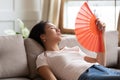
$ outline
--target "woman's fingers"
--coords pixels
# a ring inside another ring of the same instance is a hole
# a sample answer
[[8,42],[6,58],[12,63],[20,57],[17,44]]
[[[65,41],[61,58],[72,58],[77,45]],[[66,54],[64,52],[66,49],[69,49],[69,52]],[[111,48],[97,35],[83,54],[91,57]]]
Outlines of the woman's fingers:
[[99,30],[104,31],[106,26],[107,25],[103,22],[102,22],[98,19],[97,18],[96,25],[97,25]]

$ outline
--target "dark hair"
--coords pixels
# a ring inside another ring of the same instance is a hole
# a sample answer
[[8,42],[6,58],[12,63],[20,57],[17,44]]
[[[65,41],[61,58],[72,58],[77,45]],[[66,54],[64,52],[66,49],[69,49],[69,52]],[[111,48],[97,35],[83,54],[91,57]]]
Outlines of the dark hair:
[[42,22],[37,23],[32,29],[30,33],[29,38],[32,38],[33,39],[43,46],[43,48],[45,48],[43,43],[40,37],[41,34],[45,34],[45,25],[49,22],[45,21],[40,21]]

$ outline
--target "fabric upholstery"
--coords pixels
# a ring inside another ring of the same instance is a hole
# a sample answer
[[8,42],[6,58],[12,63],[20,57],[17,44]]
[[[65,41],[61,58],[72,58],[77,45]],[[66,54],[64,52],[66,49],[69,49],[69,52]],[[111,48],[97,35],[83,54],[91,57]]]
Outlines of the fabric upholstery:
[[37,42],[32,39],[29,38],[25,40],[25,45],[28,59],[28,63],[30,72],[30,78],[37,78],[38,76],[36,69],[36,59],[39,54],[42,53],[43,49]]
[[27,61],[25,49],[24,45],[24,41],[21,35],[18,35],[14,36],[0,36],[0,78],[11,77],[25,76],[28,75],[28,70]]
[[35,80],[44,80],[40,78],[34,78],[36,79],[32,79]]
[[118,47],[118,63],[117,68],[120,69],[120,47]]
[[109,31],[105,33],[105,39],[106,53],[106,66],[114,66],[115,64],[115,67],[118,63],[118,32],[116,31]]
[[117,25],[118,37],[118,45],[120,48],[120,11],[119,13]]
[[0,79],[1,80],[30,80],[32,79],[24,78],[8,78],[4,79]]

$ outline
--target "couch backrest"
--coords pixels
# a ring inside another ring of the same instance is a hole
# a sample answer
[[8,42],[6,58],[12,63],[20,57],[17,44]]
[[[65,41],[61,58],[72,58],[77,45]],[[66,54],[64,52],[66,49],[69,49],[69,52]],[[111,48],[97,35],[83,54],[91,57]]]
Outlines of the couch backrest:
[[[35,78],[39,78],[39,75],[38,74],[36,68],[36,59],[39,54],[42,53],[43,49],[41,45],[40,45],[35,41],[32,39],[28,38],[26,39],[25,40],[25,46],[27,55],[29,70],[30,72],[29,77],[33,79]],[[40,80],[41,79],[39,79],[39,80]]]
[[28,74],[28,67],[26,55],[24,44],[24,41],[21,35],[17,35],[13,36],[0,36],[0,78],[12,77],[16,77],[27,76]]

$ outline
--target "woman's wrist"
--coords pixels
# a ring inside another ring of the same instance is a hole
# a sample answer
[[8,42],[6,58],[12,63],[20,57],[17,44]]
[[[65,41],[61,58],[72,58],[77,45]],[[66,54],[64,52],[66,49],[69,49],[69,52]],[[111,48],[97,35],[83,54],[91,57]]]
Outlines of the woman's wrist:
[[105,66],[106,65],[105,61],[106,63],[105,58],[105,53],[97,53],[97,58],[96,58],[98,63]]

